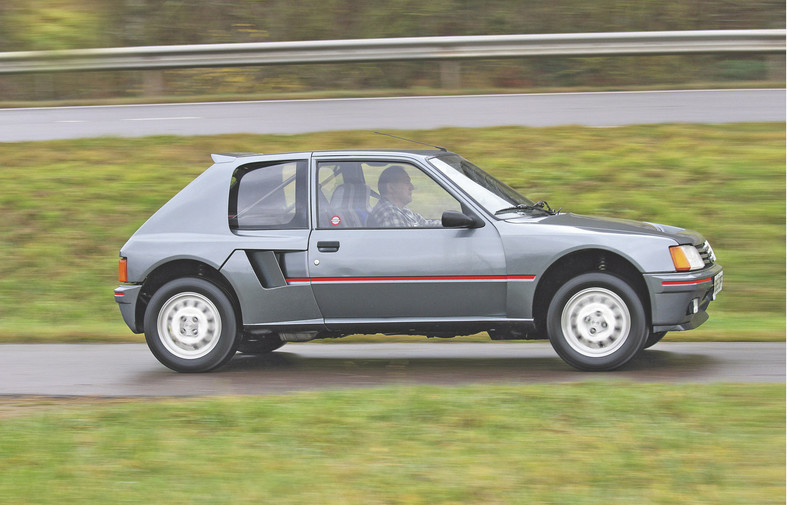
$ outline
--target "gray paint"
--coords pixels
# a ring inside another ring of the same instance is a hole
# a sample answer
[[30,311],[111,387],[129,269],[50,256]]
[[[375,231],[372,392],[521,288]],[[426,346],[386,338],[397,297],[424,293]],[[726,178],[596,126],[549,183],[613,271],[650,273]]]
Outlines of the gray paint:
[[239,297],[244,323],[249,324],[274,323],[307,319],[319,320],[321,317],[311,289],[307,286],[287,286],[268,288],[263,287],[255,273],[245,252],[240,250],[236,250],[221,269],[221,273],[227,278]]
[[[655,325],[677,329],[689,325],[685,302],[708,291],[708,285],[662,286],[663,280],[688,281],[710,277],[722,270],[718,265],[693,273],[675,273],[668,249],[671,245],[703,243],[700,234],[669,226],[564,213],[555,216],[505,214],[506,220],[491,215],[427,162],[440,151],[382,151],[378,150],[214,156],[216,163],[157,211],[122,247],[121,256],[128,258],[129,283],[142,284],[154,269],[181,259],[199,260],[220,272],[237,294],[244,325],[282,330],[331,330],[340,333],[353,330],[385,331],[391,327],[410,329],[451,327],[453,332],[467,328],[495,329],[507,324],[521,326],[533,321],[533,296],[546,269],[568,254],[589,249],[608,251],[624,258],[645,275]],[[481,219],[485,226],[468,229],[411,229],[407,230],[313,229],[317,220],[315,171],[318,160],[403,160],[419,166]],[[228,220],[229,187],[234,170],[242,164],[286,160],[310,160],[310,228],[293,230],[231,231]],[[249,259],[251,253],[277,282],[265,288]],[[342,245],[337,252],[318,252],[317,242],[337,241]],[[124,301],[124,319],[131,313],[136,297]]]

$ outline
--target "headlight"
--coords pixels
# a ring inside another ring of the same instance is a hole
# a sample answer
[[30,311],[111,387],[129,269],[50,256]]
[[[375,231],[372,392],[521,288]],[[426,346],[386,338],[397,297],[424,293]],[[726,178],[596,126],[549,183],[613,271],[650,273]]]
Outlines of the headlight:
[[694,246],[690,245],[671,246],[670,249],[671,256],[675,267],[677,271],[687,271],[700,269],[704,268],[705,264],[698,251]]

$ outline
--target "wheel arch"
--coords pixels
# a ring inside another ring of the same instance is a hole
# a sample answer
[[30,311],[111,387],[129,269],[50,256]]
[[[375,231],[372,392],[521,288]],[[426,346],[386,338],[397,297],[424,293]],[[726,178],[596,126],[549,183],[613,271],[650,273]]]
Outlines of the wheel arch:
[[630,284],[640,297],[649,326],[651,319],[651,305],[647,285],[641,271],[629,260],[618,253],[604,249],[594,248],[574,251],[568,253],[558,258],[548,267],[540,278],[534,293],[533,312],[534,320],[538,334],[546,339],[546,319],[548,307],[554,295],[563,284],[572,278],[585,273],[596,272],[605,272],[618,276]]
[[231,284],[220,271],[208,264],[200,261],[188,259],[179,259],[164,263],[158,266],[147,275],[141,289],[135,311],[135,322],[138,328],[142,328],[146,309],[151,298],[157,290],[167,283],[178,278],[193,277],[207,280],[221,289],[226,293],[232,304],[239,322],[242,321],[240,305],[237,295]]

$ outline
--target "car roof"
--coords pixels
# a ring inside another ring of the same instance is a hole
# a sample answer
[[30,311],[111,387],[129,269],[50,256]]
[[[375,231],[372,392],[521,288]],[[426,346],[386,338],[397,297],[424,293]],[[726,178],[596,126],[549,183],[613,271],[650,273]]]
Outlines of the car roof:
[[442,153],[446,153],[446,151],[435,149],[415,149],[411,150],[397,149],[358,149],[352,150],[346,149],[344,150],[337,150],[315,151],[311,154],[323,156],[325,155],[340,154],[344,155],[351,154],[367,155],[370,154],[405,154],[421,156],[433,156]]
[[435,149],[415,149],[411,150],[395,149],[342,149],[340,150],[331,150],[311,151],[280,153],[259,153],[243,152],[217,153],[211,154],[213,161],[218,164],[233,162],[240,162],[263,161],[267,159],[298,156],[303,157],[317,156],[321,157],[330,156],[362,156],[399,155],[406,155],[420,157],[429,157],[444,154],[451,154],[446,151]]

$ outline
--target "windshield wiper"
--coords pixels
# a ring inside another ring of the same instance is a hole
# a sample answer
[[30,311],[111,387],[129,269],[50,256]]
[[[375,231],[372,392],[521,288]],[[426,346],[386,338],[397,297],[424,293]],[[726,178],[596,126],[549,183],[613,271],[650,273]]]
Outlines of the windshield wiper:
[[526,211],[540,211],[550,215],[557,215],[561,209],[553,210],[546,201],[541,200],[532,205],[522,204],[498,210],[494,213],[496,215],[513,212]]

